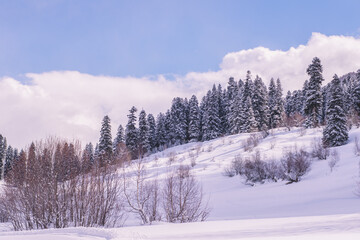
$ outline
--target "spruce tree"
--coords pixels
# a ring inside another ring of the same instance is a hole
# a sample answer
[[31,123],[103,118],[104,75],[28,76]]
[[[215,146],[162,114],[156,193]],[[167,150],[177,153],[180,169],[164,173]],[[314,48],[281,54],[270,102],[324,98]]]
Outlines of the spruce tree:
[[147,118],[148,128],[148,140],[150,148],[149,151],[154,151],[156,147],[157,138],[156,133],[156,124],[154,116],[152,114],[148,114]]
[[113,142],[113,152],[117,152],[116,151],[120,143],[124,143],[125,142],[124,129],[122,125],[120,124],[117,130],[117,133],[115,138]]
[[199,140],[200,132],[200,112],[199,108],[198,101],[195,95],[194,95],[190,98],[189,103],[189,130],[188,128],[189,136],[189,140],[190,142],[194,142]]
[[13,164],[14,156],[13,148],[10,146],[7,148],[5,160],[4,173],[4,178],[6,178],[7,177],[9,173],[12,169]]
[[282,117],[281,116],[281,107],[279,104],[279,95],[278,90],[275,84],[275,82],[273,78],[271,78],[269,86],[269,93],[268,91],[269,97],[269,124],[270,128],[276,128],[280,126],[281,124]]
[[326,118],[326,125],[323,131],[323,142],[324,146],[329,147],[339,146],[343,145],[347,142],[348,138],[348,131],[346,123],[346,114],[344,108],[344,93],[339,79],[337,75],[335,75],[331,83],[328,96]]
[[128,120],[128,122],[126,126],[125,135],[125,143],[131,154],[133,159],[137,157],[138,152],[138,131],[136,127],[136,123],[137,119],[135,115],[135,114],[137,111],[137,110],[134,106],[129,110],[130,114],[128,116],[127,114]]
[[139,115],[139,121],[138,140],[138,144],[140,153],[142,156],[149,152],[151,149],[151,147],[149,141],[149,129],[147,121],[147,116],[145,111],[143,110],[142,110]]
[[167,134],[165,124],[165,115],[162,113],[161,113],[157,116],[156,125],[156,146],[158,149],[159,150],[163,150],[167,144]]
[[266,87],[262,81],[263,80],[259,77],[257,75],[254,81],[254,89],[252,99],[252,106],[254,114],[254,117],[257,125],[257,129],[260,131],[267,131],[268,127],[269,119],[268,98]]
[[307,117],[305,127],[319,127],[320,123],[322,100],[321,85],[323,80],[322,71],[323,71],[320,59],[315,57],[312,62],[307,69],[307,73],[310,77],[307,88],[306,92],[306,96],[304,108],[304,112]]
[[[100,151],[102,161],[106,161],[108,164],[111,160],[113,151],[113,147],[111,131],[111,124],[110,119],[107,115],[105,116],[104,116],[100,133],[99,146],[99,153]],[[101,162],[101,165],[105,164],[105,162]]]
[[171,126],[173,134],[173,144],[177,145],[186,143],[187,133],[187,126],[186,111],[186,107],[184,99],[177,97],[178,98],[174,98],[172,104],[170,113],[171,119]]
[[0,133],[0,180],[3,179],[3,169],[5,162],[6,153],[7,147],[6,138],[4,138]]
[[356,80],[355,78],[354,88],[352,93],[352,97],[354,105],[354,109],[357,115],[360,116],[360,69],[359,69],[356,74]]

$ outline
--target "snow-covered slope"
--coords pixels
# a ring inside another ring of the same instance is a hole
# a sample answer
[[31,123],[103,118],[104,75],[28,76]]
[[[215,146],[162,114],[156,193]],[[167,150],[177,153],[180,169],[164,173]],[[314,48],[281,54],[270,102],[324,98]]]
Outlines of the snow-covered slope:
[[[317,239],[334,239],[340,235],[348,239],[360,239],[360,198],[355,194],[359,175],[359,157],[354,154],[354,140],[357,135],[360,140],[360,129],[354,129],[350,131],[350,140],[348,144],[337,148],[340,160],[337,166],[331,172],[327,160],[314,160],[311,171],[300,182],[286,185],[284,181],[276,182],[268,182],[253,186],[247,185],[242,177],[236,176],[231,178],[224,176],[224,170],[236,156],[240,155],[244,158],[252,156],[258,150],[263,160],[280,160],[283,154],[287,149],[296,147],[311,151],[315,141],[321,138],[322,129],[309,129],[305,131],[299,128],[295,128],[290,131],[284,128],[274,130],[271,135],[261,140],[257,146],[250,151],[244,151],[244,142],[249,138],[250,134],[233,135],[202,143],[190,143],[185,145],[174,147],[148,157],[146,164],[149,178],[164,178],[170,169],[180,165],[190,165],[193,159],[196,163],[191,170],[202,183],[204,191],[207,195],[212,210],[207,222],[183,224],[171,224],[159,223],[152,226],[131,226],[115,229],[65,229],[16,233],[4,232],[0,234],[0,239],[22,239],[57,239],[120,239],[236,239],[250,237],[254,239],[278,239],[282,237],[286,239],[315,239],[310,236],[317,236]],[[128,226],[135,223],[130,216]]]

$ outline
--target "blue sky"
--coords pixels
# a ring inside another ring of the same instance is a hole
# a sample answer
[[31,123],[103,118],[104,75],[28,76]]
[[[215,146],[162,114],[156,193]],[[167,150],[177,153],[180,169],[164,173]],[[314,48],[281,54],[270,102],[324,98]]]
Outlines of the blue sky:
[[290,47],[306,43],[313,32],[320,32],[327,35],[341,35],[358,36],[360,25],[360,1],[255,1],[198,1],[118,1],[99,1],[87,0],[83,1],[41,0],[37,1],[25,0],[1,0],[0,8],[0,76],[10,76],[19,78],[23,74],[30,72],[39,73],[57,70],[74,70],[95,75],[130,76],[137,77],[160,74],[185,74],[192,71],[201,72],[219,69],[219,64],[224,56],[230,52],[262,46],[272,49],[286,50]]

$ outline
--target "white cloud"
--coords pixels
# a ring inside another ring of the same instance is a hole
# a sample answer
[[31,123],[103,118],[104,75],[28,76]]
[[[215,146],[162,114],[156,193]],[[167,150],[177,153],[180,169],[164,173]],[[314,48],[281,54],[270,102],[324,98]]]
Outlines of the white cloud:
[[176,96],[189,97],[193,94],[201,97],[214,84],[220,83],[225,87],[230,75],[238,79],[244,77],[248,69],[252,71],[253,76],[259,74],[267,84],[272,77],[281,79],[285,90],[300,89],[307,76],[305,71],[314,56],[318,56],[322,60],[325,80],[329,81],[334,73],[341,75],[360,68],[360,39],[342,36],[326,36],[318,33],[314,33],[307,44],[293,47],[286,51],[276,50],[260,47],[227,54],[220,65],[220,70],[211,72],[191,72],[183,76],[175,76],[175,80],[167,80],[163,75],[147,78],[95,76],[74,71],[57,71],[38,74],[29,73],[25,75],[30,79],[30,83],[26,85],[14,79],[5,77],[0,80],[0,108],[2,112],[0,120],[0,133],[6,136],[13,145],[22,147],[34,140],[40,139],[50,135],[79,139],[83,142],[94,141],[98,139],[101,120],[104,115],[108,114],[112,120],[114,134],[119,123],[125,124],[128,111],[132,105],[136,106],[139,110],[144,109],[149,113],[156,114],[169,108],[172,98]]

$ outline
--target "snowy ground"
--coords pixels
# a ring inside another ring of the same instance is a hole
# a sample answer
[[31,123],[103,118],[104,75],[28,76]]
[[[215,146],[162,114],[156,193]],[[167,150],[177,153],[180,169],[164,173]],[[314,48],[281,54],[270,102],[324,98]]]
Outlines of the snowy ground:
[[[288,185],[284,182],[259,184],[255,186],[244,185],[244,180],[237,176],[230,178],[223,175],[224,168],[239,154],[244,158],[251,156],[256,150],[260,151],[263,160],[280,159],[284,151],[295,146],[299,148],[304,147],[307,151],[311,150],[314,140],[321,138],[321,129],[306,130],[294,129],[289,132],[284,129],[277,129],[272,135],[262,140],[257,147],[250,152],[244,152],[243,143],[250,135],[243,134],[226,137],[203,143],[192,143],[168,149],[160,153],[150,156],[147,165],[149,178],[164,178],[169,169],[181,165],[190,165],[191,155],[196,155],[196,165],[192,168],[193,172],[203,184],[203,189],[207,194],[212,211],[207,222],[183,224],[172,224],[160,223],[150,226],[131,226],[139,223],[135,219],[130,217],[126,227],[113,229],[95,229],[77,228],[24,232],[0,232],[0,239],[63,239],[67,240],[96,239],[244,239],[337,239],[341,236],[345,239],[360,239],[360,199],[356,194],[356,184],[359,179],[359,157],[354,154],[354,139],[356,135],[360,140],[360,129],[353,129],[350,133],[350,142],[346,145],[337,148],[340,159],[337,167],[331,172],[328,164],[328,160],[314,161],[311,172],[305,176],[301,182]],[[169,164],[170,156],[175,156],[173,163]]]

